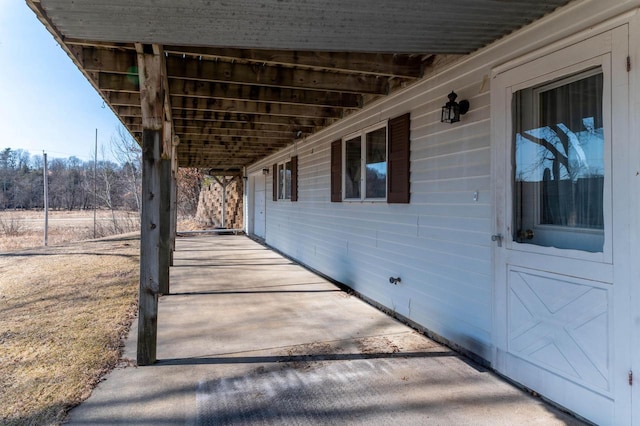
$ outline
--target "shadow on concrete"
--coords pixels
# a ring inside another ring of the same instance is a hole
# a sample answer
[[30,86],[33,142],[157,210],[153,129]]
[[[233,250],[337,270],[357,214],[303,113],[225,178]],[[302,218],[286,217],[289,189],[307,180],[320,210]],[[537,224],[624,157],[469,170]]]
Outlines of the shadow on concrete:
[[232,260],[230,260],[226,263],[205,263],[187,264],[179,263],[181,264],[176,264],[171,268],[192,268],[215,267],[238,267],[261,266],[278,266],[297,265],[292,262],[263,263],[236,263]]
[[193,292],[171,293],[167,294],[167,296],[183,296],[206,295],[218,295],[251,294],[276,294],[299,293],[322,293],[341,292],[341,290],[337,289],[335,290],[271,290],[259,291],[253,290],[221,291],[201,291]]
[[362,353],[340,354],[328,354],[273,356],[253,356],[231,357],[207,357],[166,359],[158,360],[155,365],[160,366],[190,365],[239,364],[291,363],[302,362],[343,361],[371,359],[412,358],[461,357],[457,353],[450,351],[422,351],[420,352],[386,353]]

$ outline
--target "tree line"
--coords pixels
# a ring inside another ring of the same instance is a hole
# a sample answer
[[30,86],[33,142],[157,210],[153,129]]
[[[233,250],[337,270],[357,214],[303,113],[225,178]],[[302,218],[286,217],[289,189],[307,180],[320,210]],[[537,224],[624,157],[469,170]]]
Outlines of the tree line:
[[[116,210],[141,211],[141,149],[137,143],[124,128],[119,128],[111,139],[109,150],[112,160],[106,159],[107,153],[104,147],[97,161],[84,161],[73,156],[66,158],[47,158],[49,208],[63,210],[107,209]],[[31,155],[27,150],[7,148],[0,150],[0,210],[17,209],[40,209],[44,207],[44,157],[40,155]],[[203,174],[198,170],[180,169],[178,175],[178,208],[182,215],[194,215]]]

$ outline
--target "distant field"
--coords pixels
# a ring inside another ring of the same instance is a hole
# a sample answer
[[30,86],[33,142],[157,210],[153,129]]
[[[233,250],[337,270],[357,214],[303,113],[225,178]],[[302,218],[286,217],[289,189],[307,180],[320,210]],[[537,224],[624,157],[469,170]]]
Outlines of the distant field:
[[[44,238],[44,211],[17,211],[9,210],[0,212],[0,252],[43,246]],[[94,211],[50,211],[48,223],[48,245],[55,245],[68,242],[87,240],[94,238]],[[139,229],[137,212],[118,211],[114,213],[115,221],[111,211],[96,211],[96,232],[95,237],[101,237],[118,233],[135,231]]]

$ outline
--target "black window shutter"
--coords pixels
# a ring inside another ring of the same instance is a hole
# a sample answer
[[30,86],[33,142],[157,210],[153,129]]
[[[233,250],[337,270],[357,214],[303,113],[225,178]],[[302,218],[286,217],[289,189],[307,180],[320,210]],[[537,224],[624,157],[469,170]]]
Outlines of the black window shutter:
[[291,201],[293,202],[298,201],[298,156],[292,156],[291,159]]
[[273,164],[273,168],[272,166],[273,171],[272,188],[273,188],[272,195],[272,199],[274,202],[277,201],[278,197],[278,173],[277,164]]
[[331,145],[331,202],[342,202],[342,140],[336,140]]
[[410,114],[408,113],[390,120],[388,125],[389,145],[388,171],[387,190],[387,203],[409,203],[410,197]]

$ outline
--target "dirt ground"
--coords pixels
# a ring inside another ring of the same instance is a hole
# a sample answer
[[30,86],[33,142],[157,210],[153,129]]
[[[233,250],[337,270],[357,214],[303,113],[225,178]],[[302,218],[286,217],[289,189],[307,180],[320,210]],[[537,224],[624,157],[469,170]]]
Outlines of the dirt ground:
[[136,234],[0,254],[0,401],[0,425],[45,425],[60,424],[68,409],[88,397],[92,389],[105,373],[116,365],[120,355],[122,338],[128,330],[136,309],[139,271],[139,239]]

